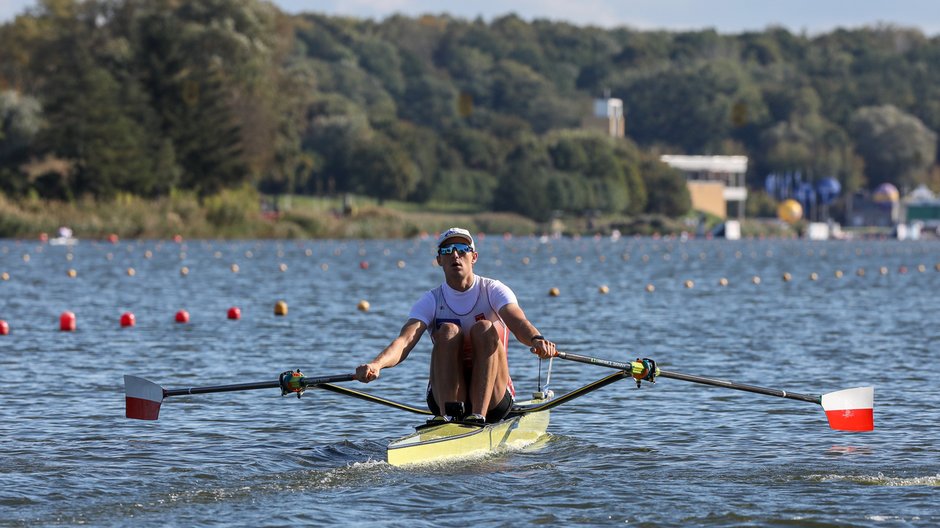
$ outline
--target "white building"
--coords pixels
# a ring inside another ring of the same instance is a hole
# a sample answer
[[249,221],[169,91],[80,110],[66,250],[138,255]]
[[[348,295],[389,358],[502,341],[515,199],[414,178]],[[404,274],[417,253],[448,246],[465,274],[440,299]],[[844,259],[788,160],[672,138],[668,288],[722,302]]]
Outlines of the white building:
[[743,220],[747,195],[745,179],[748,160],[747,156],[705,156],[663,155],[660,159],[666,164],[683,172],[686,178],[694,210],[706,212],[725,219],[731,216]]

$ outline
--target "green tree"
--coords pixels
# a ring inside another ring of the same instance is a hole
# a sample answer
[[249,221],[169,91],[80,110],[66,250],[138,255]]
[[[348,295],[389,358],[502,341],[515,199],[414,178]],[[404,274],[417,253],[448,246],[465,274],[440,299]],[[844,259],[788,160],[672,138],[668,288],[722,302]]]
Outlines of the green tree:
[[494,201],[494,206],[497,210],[512,211],[539,221],[548,220],[555,209],[555,205],[549,202],[545,189],[547,176],[551,170],[551,162],[543,145],[533,138],[529,138],[517,146],[508,156],[503,171],[500,175],[500,183]]
[[418,170],[405,151],[384,136],[376,135],[369,141],[356,144],[351,150],[348,164],[349,176],[352,188],[358,193],[375,197],[381,202],[386,199],[404,200],[417,184],[419,176]]
[[641,172],[648,198],[645,212],[673,217],[683,216],[691,210],[691,200],[684,176],[678,171],[657,160],[649,159],[642,163]]
[[850,122],[850,131],[855,142],[858,153],[865,160],[865,171],[871,185],[887,182],[895,184],[900,189],[911,189],[917,184],[926,182],[927,170],[936,160],[937,134],[929,129],[916,117],[906,113],[891,105],[874,107],[862,107],[854,113]]
[[13,194],[22,194],[27,190],[28,184],[25,173],[20,170],[20,166],[28,160],[33,149],[36,138],[41,126],[41,110],[39,102],[35,98],[22,95],[14,90],[0,92],[0,190]]
[[154,116],[148,105],[147,99],[129,67],[130,52],[125,39],[109,25],[112,21],[103,18],[101,6],[94,2],[73,5],[46,3],[39,16],[51,20],[55,31],[50,32],[37,50],[37,67],[46,81],[42,96],[46,126],[40,133],[40,149],[73,162],[74,174],[68,183],[71,196],[86,194],[109,197],[121,191],[151,196],[158,182],[152,166],[157,144],[151,132]]

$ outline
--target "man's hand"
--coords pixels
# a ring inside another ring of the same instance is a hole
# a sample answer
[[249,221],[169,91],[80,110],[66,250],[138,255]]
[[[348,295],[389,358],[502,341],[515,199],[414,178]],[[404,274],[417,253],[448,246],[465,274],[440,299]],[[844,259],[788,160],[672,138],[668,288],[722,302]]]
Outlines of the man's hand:
[[542,359],[548,359],[557,356],[556,345],[552,342],[545,339],[538,339],[534,340],[530,349],[532,353],[537,355]]
[[359,381],[364,383],[368,383],[380,377],[381,368],[374,363],[362,364],[356,368],[355,378]]

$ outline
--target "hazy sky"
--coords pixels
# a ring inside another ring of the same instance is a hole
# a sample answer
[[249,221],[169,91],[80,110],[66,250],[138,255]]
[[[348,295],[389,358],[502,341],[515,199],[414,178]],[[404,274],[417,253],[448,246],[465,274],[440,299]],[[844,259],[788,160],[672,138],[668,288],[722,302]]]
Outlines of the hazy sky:
[[[275,4],[290,13],[313,11],[334,15],[381,19],[395,13],[413,16],[428,13],[445,13],[464,18],[482,17],[487,20],[513,11],[524,19],[543,18],[568,21],[575,24],[608,27],[625,25],[640,29],[687,29],[714,28],[723,33],[735,33],[748,30],[762,30],[769,25],[781,25],[794,32],[823,33],[838,27],[855,27],[885,23],[919,28],[930,36],[940,34],[940,0],[596,0],[482,0],[468,1],[416,0],[274,0]],[[6,22],[29,6],[35,5],[35,0],[0,0],[0,22]]]

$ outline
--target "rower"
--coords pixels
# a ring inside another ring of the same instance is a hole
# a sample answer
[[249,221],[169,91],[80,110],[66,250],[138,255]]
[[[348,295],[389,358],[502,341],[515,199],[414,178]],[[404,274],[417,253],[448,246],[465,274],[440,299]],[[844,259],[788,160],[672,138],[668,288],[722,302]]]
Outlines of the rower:
[[511,409],[515,394],[509,371],[507,352],[509,332],[541,358],[546,359],[557,355],[555,344],[543,337],[537,329],[526,317],[511,289],[500,281],[475,275],[472,269],[479,257],[473,238],[467,229],[454,227],[443,232],[438,239],[437,262],[444,272],[444,283],[423,294],[413,306],[398,336],[370,362],[357,366],[355,379],[367,383],[378,378],[382,369],[396,366],[406,359],[426,330],[433,342],[427,398],[428,407],[435,416],[432,421],[461,421],[469,423],[492,423],[503,419]]

